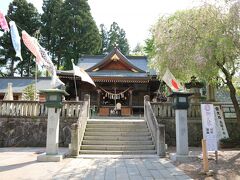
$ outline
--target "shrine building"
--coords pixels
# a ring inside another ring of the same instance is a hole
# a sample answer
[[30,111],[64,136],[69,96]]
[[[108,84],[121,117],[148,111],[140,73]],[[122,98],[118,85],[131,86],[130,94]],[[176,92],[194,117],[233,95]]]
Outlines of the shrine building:
[[[77,66],[84,69],[91,77],[96,85],[96,87],[86,82],[82,81],[80,77],[76,77],[77,95],[81,101],[86,93],[91,95],[91,105],[99,116],[107,116],[111,115],[111,111],[115,106],[117,102],[120,102],[122,106],[121,112],[122,116],[128,116],[136,114],[143,114],[144,95],[149,95],[153,98],[153,94],[159,87],[159,80],[158,80],[155,72],[148,67],[147,57],[143,56],[124,56],[116,47],[108,55],[84,56],[79,59]],[[76,95],[74,81],[73,70],[68,71],[58,71],[58,76],[66,85],[66,90],[71,96],[67,97],[67,100],[75,100]]]

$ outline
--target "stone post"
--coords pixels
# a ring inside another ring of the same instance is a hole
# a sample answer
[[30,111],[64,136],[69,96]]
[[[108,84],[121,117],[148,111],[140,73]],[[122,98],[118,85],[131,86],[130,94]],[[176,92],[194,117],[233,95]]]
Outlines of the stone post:
[[158,145],[157,149],[158,147],[157,153],[158,151],[158,156],[163,157],[167,156],[166,155],[165,142],[165,125],[161,124],[160,125],[159,123],[157,132],[158,140]]
[[71,156],[76,157],[79,155],[80,147],[80,140],[79,127],[78,123],[75,123],[71,125],[71,152],[70,150]]
[[175,112],[176,131],[176,154],[178,155],[182,155],[187,156],[189,151],[188,150],[188,134],[187,117],[187,110],[184,110],[176,109]]
[[46,147],[46,153],[39,155],[37,158],[38,161],[55,162],[61,161],[63,157],[64,156],[58,153],[59,135],[59,129],[60,113],[62,106],[62,96],[64,95],[68,95],[65,91],[57,89],[49,89],[47,90],[46,90],[41,91],[47,95],[45,106],[46,105],[48,109],[47,134]]

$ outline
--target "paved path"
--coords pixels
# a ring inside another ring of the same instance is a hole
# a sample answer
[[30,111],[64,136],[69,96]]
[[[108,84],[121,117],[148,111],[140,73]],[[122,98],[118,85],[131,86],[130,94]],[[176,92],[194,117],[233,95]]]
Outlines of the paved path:
[[[60,180],[65,179],[78,180],[76,179],[97,180],[138,180],[166,179],[179,180],[191,179],[165,159],[160,159],[156,157],[150,158],[140,158],[126,159],[110,157],[102,158],[92,158],[82,157],[74,159],[70,158],[66,158],[61,162],[52,162],[48,163],[36,161],[37,154],[45,150],[42,148],[0,148],[0,180],[29,179],[45,179],[58,179]],[[60,149],[63,151],[66,149]]]

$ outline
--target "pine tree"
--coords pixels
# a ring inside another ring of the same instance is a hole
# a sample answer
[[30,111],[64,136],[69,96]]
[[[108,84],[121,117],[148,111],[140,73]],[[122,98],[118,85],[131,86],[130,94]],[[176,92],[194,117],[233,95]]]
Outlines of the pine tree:
[[64,55],[64,69],[72,69],[71,59],[77,61],[82,54],[88,54],[92,55],[96,54],[100,51],[101,45],[101,38],[98,29],[94,20],[90,12],[90,8],[88,4],[87,0],[65,0],[63,6],[63,10],[61,14],[63,37],[64,42],[62,46],[63,51]]
[[[5,33],[1,38],[0,43],[0,47],[1,45],[2,49],[0,49],[1,59],[5,64],[5,66],[8,70],[7,74],[14,77],[14,73],[18,73],[22,76],[30,76],[33,72],[34,66],[35,68],[35,63],[33,60],[33,55],[30,53],[22,42],[22,53],[23,61],[20,61],[19,58],[15,57],[15,53],[11,40],[10,33]],[[27,31],[30,35],[34,35],[39,29],[40,25],[40,17],[36,9],[33,5],[34,4],[29,3],[28,4],[26,0],[12,0],[14,1],[10,3],[7,15],[8,16],[7,21],[10,21],[10,19],[14,21],[18,27],[19,32],[21,37],[21,31],[23,30]]]
[[41,18],[42,22],[41,33],[42,37],[41,42],[43,47],[45,47],[51,54],[52,60],[54,63],[56,59],[57,61],[57,68],[58,70],[61,65],[62,51],[61,52],[62,36],[62,29],[63,31],[62,24],[62,19],[60,19],[60,15],[62,10],[63,0],[44,0],[42,8],[44,13],[42,14]]
[[121,28],[119,26],[116,22],[113,22],[110,27],[110,30],[108,32],[108,43],[107,52],[109,52],[117,45],[120,50],[124,55],[128,55],[129,53],[129,47],[128,40],[127,40],[125,31]]

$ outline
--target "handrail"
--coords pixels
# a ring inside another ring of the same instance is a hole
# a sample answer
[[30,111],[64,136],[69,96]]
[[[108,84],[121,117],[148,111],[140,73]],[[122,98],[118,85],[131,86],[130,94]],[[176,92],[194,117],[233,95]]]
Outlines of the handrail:
[[87,123],[88,118],[89,120],[90,112],[90,97],[87,93],[84,97],[84,102],[82,107],[81,105],[81,108],[78,119],[77,123],[72,124],[71,135],[71,141],[70,150],[71,156],[73,156],[75,157],[79,155],[80,148],[82,144],[83,138],[85,131]]
[[151,105],[149,101],[149,96],[147,95],[148,96],[144,96],[144,117],[151,132],[154,142],[155,145],[157,150],[157,154],[160,156],[165,156],[165,126],[161,124],[159,124],[152,109]]

